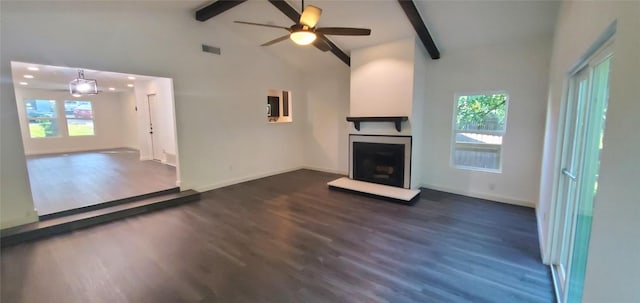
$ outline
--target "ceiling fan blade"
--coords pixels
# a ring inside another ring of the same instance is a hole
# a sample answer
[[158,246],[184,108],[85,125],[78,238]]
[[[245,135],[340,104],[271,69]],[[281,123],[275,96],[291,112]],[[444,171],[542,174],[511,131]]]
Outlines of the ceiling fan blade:
[[309,26],[311,28],[315,27],[317,24],[319,20],[320,16],[323,10],[319,8],[311,5],[307,5],[304,9],[299,22],[300,24]]
[[285,35],[267,42],[261,45],[262,46],[269,46],[282,41],[289,39],[289,34]]
[[313,44],[314,44],[315,47],[324,52],[329,51],[333,48],[331,46],[326,40],[326,36],[325,38],[322,34],[318,34],[316,39]]
[[276,28],[283,29],[290,31],[290,28],[288,27],[281,26],[275,25],[265,24],[249,22],[241,21],[234,21],[234,23],[244,24],[251,25],[266,27]]
[[327,35],[334,35],[355,36],[367,36],[371,34],[371,29],[359,28],[334,27],[325,27],[323,28],[318,28],[317,27],[316,32],[321,33]]

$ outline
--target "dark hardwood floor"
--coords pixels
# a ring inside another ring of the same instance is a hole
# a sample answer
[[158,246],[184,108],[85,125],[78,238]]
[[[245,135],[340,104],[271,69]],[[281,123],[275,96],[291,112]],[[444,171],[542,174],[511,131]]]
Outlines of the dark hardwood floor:
[[63,211],[163,190],[176,187],[176,168],[154,161],[139,161],[139,152],[127,149],[113,149],[115,150],[50,155],[34,156],[27,157],[27,164],[33,197],[35,206],[40,216]]
[[1,302],[325,302],[554,302],[549,270],[540,260],[534,211],[530,209],[426,190],[414,206],[401,205],[328,189],[325,183],[339,176],[307,170],[301,170],[203,193],[201,201],[43,240],[2,249]]

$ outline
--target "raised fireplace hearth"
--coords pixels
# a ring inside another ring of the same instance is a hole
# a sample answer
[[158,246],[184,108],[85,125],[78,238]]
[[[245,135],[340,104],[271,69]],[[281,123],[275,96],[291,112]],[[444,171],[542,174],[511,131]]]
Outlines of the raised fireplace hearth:
[[411,164],[412,136],[356,135],[351,134],[349,138],[350,145],[349,158],[349,178],[343,177],[327,183],[329,188],[363,194],[369,196],[406,204],[412,204],[416,202],[420,193],[419,189],[410,189],[411,183]]

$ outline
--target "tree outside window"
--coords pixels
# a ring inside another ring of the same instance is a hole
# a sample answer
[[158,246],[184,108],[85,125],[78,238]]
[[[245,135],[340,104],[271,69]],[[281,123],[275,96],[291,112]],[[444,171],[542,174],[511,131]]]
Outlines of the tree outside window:
[[457,96],[455,102],[456,108],[455,112],[454,143],[452,149],[452,159],[453,165],[460,168],[493,171],[501,171],[501,149],[503,136],[506,130],[507,107],[508,97],[507,93],[492,93],[490,94],[464,95]]
[[25,101],[25,105],[26,113],[29,125],[30,138],[58,137],[59,133],[56,106],[56,100],[47,100],[31,99]]

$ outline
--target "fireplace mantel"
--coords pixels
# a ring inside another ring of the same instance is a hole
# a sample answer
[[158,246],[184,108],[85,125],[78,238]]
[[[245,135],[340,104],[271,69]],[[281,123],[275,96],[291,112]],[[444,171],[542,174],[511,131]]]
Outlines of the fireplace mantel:
[[360,122],[393,122],[397,131],[401,133],[401,122],[408,121],[408,116],[380,116],[376,117],[346,117],[346,120],[354,123],[354,126],[359,132],[360,128]]

